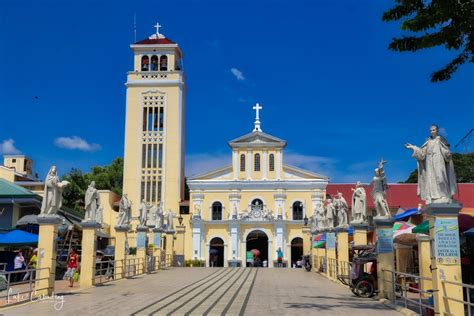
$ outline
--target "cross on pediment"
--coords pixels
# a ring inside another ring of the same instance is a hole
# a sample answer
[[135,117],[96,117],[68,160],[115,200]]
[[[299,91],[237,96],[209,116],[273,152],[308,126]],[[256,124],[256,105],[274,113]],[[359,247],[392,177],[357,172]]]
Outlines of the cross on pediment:
[[263,110],[263,107],[258,104],[260,103],[256,103],[256,105],[252,107],[256,112],[256,119],[254,124],[255,124],[253,132],[254,131],[262,131],[260,126],[259,113],[262,108]]

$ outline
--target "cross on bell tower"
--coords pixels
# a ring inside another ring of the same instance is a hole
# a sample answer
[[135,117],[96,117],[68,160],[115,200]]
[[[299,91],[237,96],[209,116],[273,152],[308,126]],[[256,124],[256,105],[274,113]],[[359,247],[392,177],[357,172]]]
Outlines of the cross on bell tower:
[[256,103],[256,105],[252,107],[256,112],[256,119],[254,125],[254,132],[257,131],[262,132],[260,125],[259,112],[259,111],[264,108],[258,104],[260,103]]

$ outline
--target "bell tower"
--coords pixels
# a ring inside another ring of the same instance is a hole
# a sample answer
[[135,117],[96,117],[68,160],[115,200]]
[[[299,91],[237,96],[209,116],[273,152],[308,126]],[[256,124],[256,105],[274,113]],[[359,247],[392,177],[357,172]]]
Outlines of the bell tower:
[[183,56],[179,45],[160,33],[160,26],[157,22],[155,33],[148,38],[137,42],[130,46],[133,54],[133,70],[127,73],[126,114],[124,152],[124,176],[123,193],[127,193],[133,204],[132,208],[135,213],[142,199],[153,205],[162,202],[165,210],[172,209],[175,213],[179,212],[179,203],[182,199],[184,191],[184,155],[185,133],[185,94],[186,90],[184,70],[182,64]]

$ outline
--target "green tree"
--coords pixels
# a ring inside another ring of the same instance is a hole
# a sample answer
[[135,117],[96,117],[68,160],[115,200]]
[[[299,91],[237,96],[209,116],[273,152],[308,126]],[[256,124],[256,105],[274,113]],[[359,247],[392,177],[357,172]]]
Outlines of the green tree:
[[[474,153],[463,154],[457,153],[453,153],[452,157],[456,175],[456,179],[458,183],[474,183]],[[405,182],[406,183],[418,183],[418,173],[416,168],[409,176]]]
[[97,190],[110,190],[122,196],[123,176],[123,158],[115,158],[110,165],[104,166],[96,166],[92,168],[90,173],[84,173],[80,170],[74,168],[67,174],[63,175],[62,179],[70,182],[70,185],[66,186],[63,195],[63,203],[64,205],[82,213],[84,213],[84,199],[87,188],[91,181],[95,181]]
[[474,49],[473,20],[472,16],[473,4],[472,0],[395,0],[397,5],[383,14],[382,20],[387,22],[402,20],[401,27],[402,30],[420,34],[419,36],[413,35],[404,36],[399,38],[394,38],[389,45],[389,50],[404,52],[409,51],[414,52],[419,50],[443,45],[449,50],[455,50],[459,52],[455,58],[441,69],[431,74],[431,82],[437,82],[451,79],[453,73],[463,64],[467,62],[474,62]]

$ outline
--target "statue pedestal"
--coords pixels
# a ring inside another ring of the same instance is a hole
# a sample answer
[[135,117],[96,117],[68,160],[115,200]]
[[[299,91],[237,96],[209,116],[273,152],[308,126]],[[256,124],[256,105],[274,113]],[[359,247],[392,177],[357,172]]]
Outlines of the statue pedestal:
[[367,241],[368,225],[367,223],[352,223],[353,231],[353,235],[354,245],[367,245]]
[[142,274],[146,272],[146,254],[148,242],[147,238],[148,228],[149,227],[143,226],[139,226],[136,228],[137,234],[137,258],[138,262],[137,266],[137,270],[139,274]]
[[130,225],[122,225],[120,226],[115,226],[116,235],[115,242],[115,253],[114,257],[115,263],[115,275],[116,279],[120,279],[124,278],[126,274],[125,267],[126,250],[127,234],[130,229]]
[[379,298],[386,298],[393,302],[393,294],[392,275],[388,272],[383,272],[383,270],[387,270],[394,271],[393,235],[393,227],[394,219],[390,218],[374,218],[374,222],[376,227],[377,245],[377,280],[378,284]]
[[174,235],[175,231],[173,230],[167,230],[166,233],[166,242],[164,246],[165,253],[166,257],[166,267],[170,267],[173,266],[174,246]]
[[[419,273],[421,278],[429,278],[429,280],[425,279],[420,279],[420,289],[424,291],[433,290],[432,276],[432,272],[430,268],[431,260],[430,237],[422,234],[418,234],[416,238],[418,246],[418,251]],[[426,298],[430,296],[428,293],[421,294]]]
[[175,253],[177,266],[181,266],[184,267],[185,241],[185,226],[177,226],[176,229]]
[[89,287],[93,285],[95,276],[96,266],[96,259],[97,237],[97,229],[101,229],[101,225],[95,221],[81,221],[82,233],[82,242],[81,247],[80,286],[83,287]]
[[59,216],[53,215],[39,215],[38,218],[39,229],[38,252],[38,266],[39,270],[36,277],[38,280],[35,287],[37,295],[46,295],[50,296],[54,291],[54,287],[56,266],[56,259],[57,255],[55,246],[58,229],[58,227],[63,221]]
[[[435,310],[436,314],[443,315],[464,315],[464,303],[458,302],[463,300],[462,278],[460,260],[458,215],[463,206],[456,203],[451,204],[429,204],[425,206],[424,211],[426,214],[430,215],[429,220],[431,248],[435,252],[431,256],[433,291]],[[458,284],[447,283],[445,282],[453,282]],[[450,299],[443,298],[448,296]]]
[[347,230],[343,230],[338,232],[337,237],[337,259],[338,265],[337,274],[340,275],[349,275],[349,236]]

